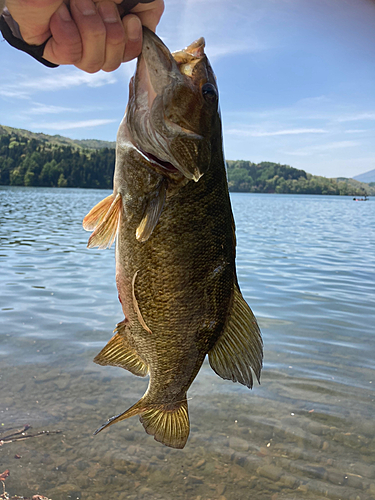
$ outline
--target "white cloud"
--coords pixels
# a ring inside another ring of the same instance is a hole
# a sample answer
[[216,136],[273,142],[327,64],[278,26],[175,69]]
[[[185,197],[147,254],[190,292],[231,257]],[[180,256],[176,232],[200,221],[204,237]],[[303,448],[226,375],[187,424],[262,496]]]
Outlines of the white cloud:
[[364,112],[360,113],[349,115],[338,117],[337,120],[339,122],[360,121],[363,120],[375,120],[375,112]]
[[239,54],[259,52],[275,46],[272,33],[259,29],[259,21],[266,16],[265,10],[261,3],[249,5],[249,0],[237,2],[229,2],[225,0],[185,0],[177,2],[168,2],[167,8],[158,31],[171,49],[176,50],[180,49],[202,36],[207,40],[206,51],[210,59],[215,59],[232,54]]
[[64,130],[80,128],[90,128],[105,125],[116,122],[118,121],[115,119],[91,119],[93,120],[77,121],[66,122],[40,123],[34,123],[30,125],[34,129],[49,130],[47,129],[56,130]]
[[284,155],[285,154],[296,156],[305,156],[316,155],[322,153],[330,152],[331,150],[355,147],[360,145],[360,143],[356,141],[335,141],[328,143],[324,144],[320,144],[312,146],[309,146],[291,151],[284,151]]
[[40,103],[35,102],[32,108],[25,110],[27,114],[58,114],[68,112],[81,112],[81,110],[77,108],[63,107],[62,106],[48,105]]
[[262,137],[275,136],[288,135],[311,134],[318,134],[327,133],[327,130],[323,129],[305,128],[295,128],[293,129],[284,129],[273,131],[246,130],[242,129],[230,129],[225,131],[225,135],[233,135],[245,137]]
[[231,43],[219,44],[221,43],[214,44],[210,44],[206,50],[206,52],[210,60],[214,60],[220,57],[229,55],[247,53],[254,52],[258,52],[267,48],[256,42],[250,43],[239,43]]
[[59,74],[44,76],[37,78],[30,78],[30,75],[21,77],[19,76],[11,83],[4,83],[0,81],[0,95],[7,97],[27,98],[32,94],[39,92],[53,92],[74,87],[83,86],[83,85],[94,88],[116,83],[117,79],[113,73],[106,73],[101,71],[94,74],[89,74],[75,68],[69,69]]

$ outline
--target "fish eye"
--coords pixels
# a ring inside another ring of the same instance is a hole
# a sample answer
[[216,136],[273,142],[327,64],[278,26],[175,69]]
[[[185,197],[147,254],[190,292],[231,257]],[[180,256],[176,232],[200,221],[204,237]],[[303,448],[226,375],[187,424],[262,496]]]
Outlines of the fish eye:
[[202,86],[201,92],[205,100],[211,103],[213,103],[217,101],[218,96],[217,91],[214,85],[210,83],[207,83]]

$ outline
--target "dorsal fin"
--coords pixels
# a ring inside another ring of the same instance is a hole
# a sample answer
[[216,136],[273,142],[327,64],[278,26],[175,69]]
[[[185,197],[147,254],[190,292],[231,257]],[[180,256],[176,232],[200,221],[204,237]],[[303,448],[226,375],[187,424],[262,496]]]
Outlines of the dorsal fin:
[[237,285],[235,284],[233,302],[229,319],[226,328],[212,349],[208,353],[210,365],[217,374],[224,379],[228,379],[243,384],[250,388],[253,386],[252,368],[259,382],[262,365],[263,355],[263,345],[259,328],[256,320],[250,308],[243,298],[241,293]]

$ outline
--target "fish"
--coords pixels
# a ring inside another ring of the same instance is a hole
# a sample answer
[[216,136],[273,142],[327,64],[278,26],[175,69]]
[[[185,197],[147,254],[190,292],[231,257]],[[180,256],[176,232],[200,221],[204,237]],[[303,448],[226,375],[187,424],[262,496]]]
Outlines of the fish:
[[235,226],[228,190],[216,77],[205,53],[205,39],[200,38],[184,49],[171,53],[159,37],[147,28],[143,28],[143,44],[134,75],[130,81],[128,104],[117,134],[113,193],[97,204],[84,219],[83,228],[92,232],[87,247],[108,248],[115,240],[116,280],[119,298],[125,318],[117,324],[113,337],[94,359],[97,364],[121,367],[138,376],[150,375],[148,387],[142,398],[126,411],[109,419],[96,433],[122,420],[138,415],[147,433],[166,446],[183,449],[190,433],[187,392],[198,373],[207,355],[211,367],[221,377],[253,388],[253,373],[259,383],[263,357],[263,343],[256,319],[241,293],[236,273],[235,260],[236,247]]

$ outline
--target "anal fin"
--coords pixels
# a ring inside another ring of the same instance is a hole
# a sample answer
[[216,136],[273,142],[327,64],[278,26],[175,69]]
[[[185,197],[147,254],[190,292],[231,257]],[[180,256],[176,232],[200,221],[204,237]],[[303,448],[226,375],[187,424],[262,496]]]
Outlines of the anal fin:
[[117,366],[126,369],[135,375],[143,377],[147,375],[148,371],[148,366],[141,358],[135,350],[130,344],[127,338],[126,323],[122,322],[117,325],[115,330],[115,334],[107,344],[94,359],[94,362],[100,365],[104,365]]
[[259,328],[256,320],[250,308],[244,299],[237,285],[235,284],[233,302],[226,328],[212,349],[208,352],[209,362],[213,370],[222,378],[238,382],[250,388],[253,386],[253,378],[251,370],[253,370],[259,383],[263,357],[263,345]]

